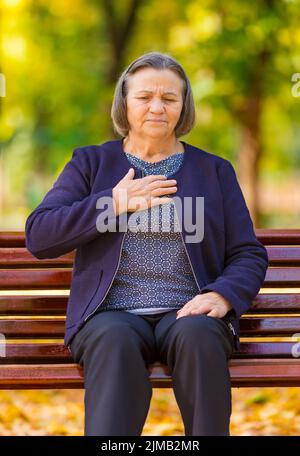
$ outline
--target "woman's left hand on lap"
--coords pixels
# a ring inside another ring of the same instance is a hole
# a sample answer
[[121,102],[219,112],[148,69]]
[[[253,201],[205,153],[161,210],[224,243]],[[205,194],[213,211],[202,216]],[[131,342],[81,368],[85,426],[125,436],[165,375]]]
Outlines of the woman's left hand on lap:
[[217,292],[207,292],[209,293],[199,294],[185,304],[177,313],[177,319],[184,316],[191,315],[202,314],[206,314],[209,316],[221,318],[226,315],[229,310],[233,308],[230,302]]

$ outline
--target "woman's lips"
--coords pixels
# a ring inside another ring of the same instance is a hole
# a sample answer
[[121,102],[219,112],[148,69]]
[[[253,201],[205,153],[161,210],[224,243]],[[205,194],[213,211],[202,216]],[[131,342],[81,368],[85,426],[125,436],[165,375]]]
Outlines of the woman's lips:
[[167,121],[161,120],[156,120],[152,119],[154,120],[149,119],[149,120],[146,121],[153,122],[157,122],[164,123]]

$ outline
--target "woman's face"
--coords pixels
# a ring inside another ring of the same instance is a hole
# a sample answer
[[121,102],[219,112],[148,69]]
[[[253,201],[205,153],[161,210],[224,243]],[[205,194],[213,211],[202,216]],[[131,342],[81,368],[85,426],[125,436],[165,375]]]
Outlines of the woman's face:
[[130,133],[147,138],[157,139],[172,136],[177,123],[180,117],[183,104],[182,92],[184,83],[178,75],[172,71],[167,69],[163,70],[158,70],[151,68],[143,68],[130,76],[127,82],[128,86],[127,103],[127,117],[130,127]]

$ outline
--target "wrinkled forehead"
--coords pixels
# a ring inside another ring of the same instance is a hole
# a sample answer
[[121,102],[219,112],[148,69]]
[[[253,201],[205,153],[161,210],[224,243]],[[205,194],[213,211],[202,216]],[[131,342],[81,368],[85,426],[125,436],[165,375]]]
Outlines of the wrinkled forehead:
[[128,90],[134,94],[149,93],[147,94],[158,93],[170,96],[176,96],[181,93],[184,85],[184,81],[175,72],[166,69],[162,70],[158,70],[148,68],[142,69],[133,74],[129,77],[127,82],[128,86]]

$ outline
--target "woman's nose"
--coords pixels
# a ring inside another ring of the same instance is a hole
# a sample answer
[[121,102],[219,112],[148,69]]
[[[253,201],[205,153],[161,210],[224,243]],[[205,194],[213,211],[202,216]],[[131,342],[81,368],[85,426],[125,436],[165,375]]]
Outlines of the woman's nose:
[[152,100],[150,104],[150,111],[153,112],[161,112],[165,109],[164,108],[162,101],[158,100]]

